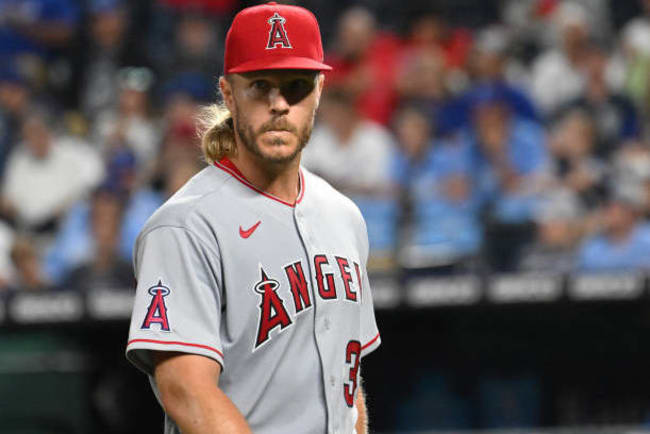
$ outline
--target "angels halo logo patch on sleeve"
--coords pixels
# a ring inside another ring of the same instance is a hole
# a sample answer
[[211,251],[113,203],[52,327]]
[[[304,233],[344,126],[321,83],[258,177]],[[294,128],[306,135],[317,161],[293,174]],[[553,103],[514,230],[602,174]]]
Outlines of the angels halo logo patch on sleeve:
[[164,298],[172,292],[167,286],[163,285],[160,279],[157,284],[149,288],[148,293],[153,297],[148,308],[147,313],[140,329],[151,329],[152,324],[158,324],[161,331],[170,331],[170,327],[167,312],[167,307]]

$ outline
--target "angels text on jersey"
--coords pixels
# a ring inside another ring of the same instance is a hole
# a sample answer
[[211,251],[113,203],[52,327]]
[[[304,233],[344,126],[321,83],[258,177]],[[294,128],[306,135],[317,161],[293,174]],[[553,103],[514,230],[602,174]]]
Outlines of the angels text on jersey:
[[[359,263],[344,257],[335,255],[317,254],[312,259],[313,270],[315,275],[316,287],[310,290],[308,278],[305,271],[307,266],[300,260],[291,263],[274,273],[268,273],[262,264],[259,270],[259,281],[251,288],[259,297],[259,316],[255,341],[251,346],[253,352],[271,340],[276,335],[291,326],[299,314],[313,307],[312,293],[326,301],[342,300],[347,302],[358,303],[362,295],[362,278]],[[153,296],[140,329],[147,330],[158,324],[160,331],[169,331],[171,327],[164,298],[172,291],[159,280],[157,284],[149,288],[148,293]],[[284,286],[290,290],[283,297],[277,290]]]

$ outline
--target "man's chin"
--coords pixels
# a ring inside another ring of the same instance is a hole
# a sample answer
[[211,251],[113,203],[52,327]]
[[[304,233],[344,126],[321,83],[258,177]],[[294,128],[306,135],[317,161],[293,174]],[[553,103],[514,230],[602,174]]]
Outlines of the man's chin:
[[270,163],[279,164],[283,164],[288,163],[294,160],[300,151],[296,149],[292,150],[294,151],[288,152],[266,152],[262,151],[259,156],[265,161]]
[[270,144],[263,144],[258,146],[259,156],[266,161],[277,163],[285,163],[294,160],[301,150],[297,144],[288,144],[272,143]]

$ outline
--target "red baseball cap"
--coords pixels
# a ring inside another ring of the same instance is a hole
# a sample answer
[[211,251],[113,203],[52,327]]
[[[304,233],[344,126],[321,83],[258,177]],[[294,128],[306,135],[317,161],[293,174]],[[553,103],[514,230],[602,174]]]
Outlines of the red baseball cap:
[[239,73],[258,70],[289,69],[332,70],[330,66],[322,63],[324,58],[319,26],[315,16],[305,8],[288,5],[279,5],[274,2],[243,9],[236,15],[226,36],[224,69],[225,73]]

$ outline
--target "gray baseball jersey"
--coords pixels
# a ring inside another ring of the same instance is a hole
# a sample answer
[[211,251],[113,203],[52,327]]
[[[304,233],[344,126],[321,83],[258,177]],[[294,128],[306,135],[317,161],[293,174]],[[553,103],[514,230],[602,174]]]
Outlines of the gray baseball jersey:
[[[368,243],[365,224],[357,207],[323,180],[300,168],[301,191],[294,205],[260,191],[250,184],[229,160],[224,160],[198,173],[151,217],[137,240],[134,261],[138,284],[126,353],[129,360],[149,375],[154,392],[158,396],[152,373],[151,350],[193,353],[212,358],[223,366],[218,385],[240,410],[255,433],[353,433],[357,415],[354,402],[361,359],[380,345],[366,270]],[[177,426],[166,415],[165,433],[179,433]]]

